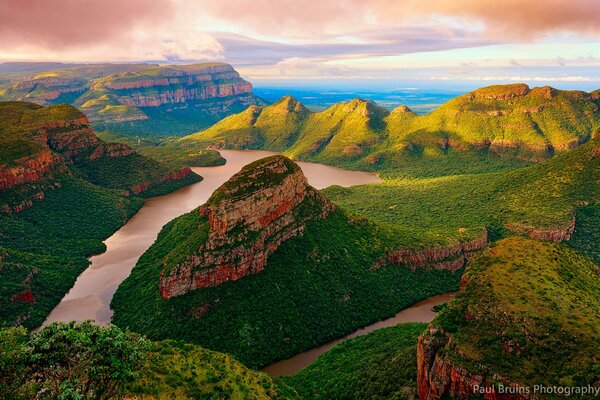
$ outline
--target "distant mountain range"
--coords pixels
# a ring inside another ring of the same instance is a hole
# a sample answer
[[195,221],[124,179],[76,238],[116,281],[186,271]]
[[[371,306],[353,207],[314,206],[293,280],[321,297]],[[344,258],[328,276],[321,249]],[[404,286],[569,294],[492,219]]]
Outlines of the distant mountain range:
[[209,126],[225,116],[242,110],[251,105],[266,104],[252,93],[252,85],[240,77],[230,64],[218,63],[160,66],[156,64],[103,64],[75,65],[55,63],[10,63],[0,65],[0,100],[18,100],[34,102],[43,105],[66,103],[74,105],[81,109],[96,128],[149,135],[181,135]]
[[390,112],[374,103],[360,99],[339,103],[322,112],[312,112],[292,97],[287,96],[267,107],[251,106],[243,112],[226,118],[208,129],[183,138],[178,142],[182,147],[196,145],[229,148],[264,149],[284,152],[294,158],[362,169],[378,170],[402,166],[406,159],[444,159],[444,156],[468,153],[499,155],[530,162],[540,161],[588,141],[600,122],[600,90],[589,93],[578,91],[563,91],[548,87],[529,88],[525,83],[482,88],[450,100],[428,115],[418,115],[405,106],[398,107]]

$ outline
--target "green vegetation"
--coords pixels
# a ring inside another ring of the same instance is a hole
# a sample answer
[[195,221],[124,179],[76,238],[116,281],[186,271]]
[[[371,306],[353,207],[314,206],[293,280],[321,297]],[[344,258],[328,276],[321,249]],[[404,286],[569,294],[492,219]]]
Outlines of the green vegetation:
[[175,398],[180,399],[289,399],[298,398],[293,389],[281,384],[277,385],[265,374],[251,371],[229,356],[180,342],[169,341],[153,343],[138,335],[111,325],[102,327],[86,322],[79,324],[73,323],[53,323],[38,332],[28,332],[23,328],[0,329],[0,399],[13,400],[37,398],[41,392],[45,398],[70,399],[114,399],[118,398],[153,399]]
[[148,353],[149,345],[148,341],[136,334],[111,326],[104,328],[94,325],[89,322],[78,324],[72,323],[67,324],[55,323],[39,331],[28,334],[23,328],[1,329],[0,334],[0,399],[30,399],[41,393],[47,398],[74,399],[83,399],[92,398],[101,400],[122,397],[125,384],[137,377],[137,371],[142,368]]
[[[125,196],[123,192],[142,187],[141,196],[146,197],[163,194],[202,179],[192,173],[179,180],[164,180],[174,169],[149,158],[131,152],[126,146],[99,142],[88,125],[79,121],[85,117],[79,110],[67,105],[43,107],[31,103],[17,102],[0,102],[0,174],[11,187],[0,191],[0,324],[23,324],[28,327],[37,327],[73,284],[76,278],[88,264],[86,257],[104,251],[105,247],[102,242],[128,220],[143,204],[141,199],[133,195]],[[18,184],[9,168],[13,168],[17,175],[29,174],[30,181]],[[92,158],[95,150],[104,150],[107,154]],[[57,126],[41,131],[42,125],[53,125]]]
[[178,139],[169,137],[155,138],[139,134],[132,134],[126,135],[108,131],[103,131],[98,133],[98,137],[106,141],[124,143],[136,150],[137,153],[160,162],[173,168],[194,167],[203,167],[224,165],[226,161],[217,150],[209,149],[199,149],[195,146],[188,147],[180,146],[176,147],[172,144]]
[[163,181],[164,177],[168,176],[172,169],[161,163],[151,158],[136,153],[125,157],[104,157],[97,159],[82,162],[77,164],[77,168],[82,172],[85,179],[97,185],[120,190],[128,191],[144,182],[151,184],[149,188],[145,189],[139,194],[143,197],[152,197],[168,193],[187,185],[201,181],[202,178],[192,172],[182,179],[176,180],[169,180]]
[[428,115],[417,115],[404,106],[389,112],[373,103],[359,99],[337,104],[322,112],[312,113],[294,99],[287,96],[270,106],[262,108],[253,106],[241,113],[227,117],[208,129],[185,137],[172,146],[193,146],[202,149],[209,145],[216,145],[227,148],[242,148],[281,151],[293,158],[350,168],[369,170],[396,177],[429,177],[486,172],[511,169],[548,158],[589,140],[600,122],[597,100],[589,93],[574,91],[562,91],[546,87],[529,89],[526,85],[518,84],[483,88],[451,100]]
[[596,203],[578,209],[576,216],[577,222],[575,231],[571,239],[564,243],[568,246],[573,248],[593,261],[600,266],[600,204]]
[[[260,367],[351,332],[360,327],[395,314],[399,310],[427,297],[457,289],[461,272],[414,270],[390,265],[375,270],[371,268],[390,244],[384,230],[361,218],[350,218],[342,211],[336,211],[327,218],[309,221],[302,236],[287,240],[270,256],[267,267],[261,273],[218,286],[195,291],[164,301],[159,292],[159,276],[164,262],[181,243],[181,238],[190,236],[198,231],[198,210],[171,221],[164,227],[155,243],[140,259],[129,278],[121,284],[110,306],[115,312],[113,323],[143,333],[154,339],[174,338],[200,344],[211,349],[228,353],[252,367]],[[199,243],[187,241],[193,247]]]
[[600,158],[593,155],[600,144],[595,140],[547,161],[513,171],[423,179],[390,179],[381,184],[357,186],[349,188],[333,187],[323,190],[324,194],[344,208],[386,226],[390,226],[397,233],[399,243],[409,247],[419,244],[451,242],[457,238],[471,237],[479,233],[485,225],[493,238],[507,235],[507,228],[521,233],[529,229],[559,230],[568,227],[577,205],[596,201],[600,196],[600,189],[597,180],[600,175]]
[[[109,236],[130,218],[142,205],[142,201],[136,198],[125,198],[112,191],[98,187],[79,179],[65,177],[61,182],[61,187],[47,192],[44,200],[17,214],[0,213],[0,243],[2,247],[0,261],[0,321],[11,324],[21,323],[28,327],[39,326],[72,285],[79,274],[87,267],[88,263],[85,257],[106,250],[102,240]],[[12,297],[31,290],[34,302],[20,301]]]
[[516,237],[503,239],[468,263],[465,274],[468,280],[465,290],[450,302],[448,308],[437,316],[432,325],[451,335],[452,339],[441,351],[459,366],[466,368],[469,372],[493,378],[495,373],[522,386],[544,385],[585,386],[599,381],[600,373],[595,355],[600,354],[600,269],[594,263],[565,246]]
[[293,387],[304,400],[317,399],[355,400],[366,399],[400,399],[413,398],[416,393],[416,380],[417,372],[416,349],[418,337],[428,325],[421,323],[408,323],[377,330],[366,335],[344,341],[319,357],[316,361],[294,375],[282,378],[282,381]]
[[221,399],[225,400],[260,399],[294,399],[299,398],[292,389],[283,384],[276,384],[265,374],[250,370],[228,355],[208,350],[198,346],[178,341],[163,341],[154,343],[145,365],[140,372],[139,377],[127,386],[127,393],[134,398],[153,399],[164,399],[168,398],[185,399]]

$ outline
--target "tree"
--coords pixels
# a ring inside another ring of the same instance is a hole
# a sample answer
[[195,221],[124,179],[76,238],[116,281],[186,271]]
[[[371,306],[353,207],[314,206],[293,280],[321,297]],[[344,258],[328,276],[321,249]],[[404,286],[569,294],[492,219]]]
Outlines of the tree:
[[80,324],[74,322],[66,323],[54,323],[37,332],[31,334],[28,344],[31,350],[29,364],[32,373],[31,377],[35,376],[37,381],[37,389],[39,397],[66,399],[106,399],[121,397],[124,384],[136,378],[137,372],[143,365],[151,344],[143,336],[127,331],[123,331],[115,326],[101,327],[87,321]]
[[27,367],[27,360],[30,354],[30,348],[27,344],[27,331],[22,327],[14,328],[0,329],[0,399],[15,399],[24,396],[25,384],[28,376]]

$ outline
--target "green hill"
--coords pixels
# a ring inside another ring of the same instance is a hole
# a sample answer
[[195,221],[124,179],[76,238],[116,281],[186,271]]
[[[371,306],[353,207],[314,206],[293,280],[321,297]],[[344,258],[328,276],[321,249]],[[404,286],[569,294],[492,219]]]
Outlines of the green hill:
[[[597,203],[600,198],[600,187],[598,183],[600,172],[599,142],[595,139],[588,143],[550,160],[515,170],[483,174],[417,179],[390,179],[380,184],[359,186],[350,188],[332,187],[325,189],[323,193],[342,207],[384,226],[392,226],[402,239],[401,243],[406,247],[415,242],[425,243],[438,241],[447,242],[454,238],[475,235],[485,226],[494,238],[516,233],[525,233],[541,238],[563,240],[572,228],[577,207],[590,203]],[[575,219],[577,228],[587,220],[584,215],[581,220]],[[582,236],[580,241],[584,246],[586,241]],[[589,247],[594,241],[587,241]],[[589,227],[587,232],[595,230]]]
[[275,384],[268,375],[249,369],[228,355],[207,350],[199,346],[173,341],[151,342],[138,334],[121,330],[113,325],[98,326],[89,321],[82,323],[55,323],[33,333],[21,328],[0,329],[0,400],[22,400],[34,398],[42,392],[47,398],[108,399],[124,398],[133,399],[254,399],[258,400],[299,399],[294,390],[283,384]]
[[243,112],[226,118],[206,130],[182,138],[178,145],[205,147],[209,145],[227,148],[243,148],[281,151],[293,158],[359,169],[374,170],[397,176],[438,176],[512,168],[549,158],[588,141],[600,123],[599,100],[597,94],[577,91],[562,91],[548,87],[530,88],[523,84],[486,87],[453,99],[428,115],[417,115],[404,105],[390,112],[372,103],[359,99],[337,104],[322,112],[310,112],[293,98],[286,96],[271,106],[250,108]]
[[[596,356],[600,351],[600,277],[600,269],[596,265],[572,250],[557,244],[515,237],[500,241],[472,260],[465,271],[466,287],[431,324],[429,331],[419,341],[419,390],[422,397],[428,394],[430,399],[451,397],[466,398],[474,383],[483,386],[516,385],[534,390],[534,385],[578,387],[597,384],[600,374]],[[543,398],[559,398],[559,395],[548,395]],[[465,385],[450,385],[460,381]]]
[[294,388],[304,400],[321,399],[351,400],[356,399],[401,399],[414,398],[416,391],[417,363],[416,357],[417,339],[428,325],[421,323],[404,323],[388,328],[379,329],[366,335],[346,340],[320,356],[315,362],[291,376],[282,378],[282,381]]
[[202,179],[187,169],[175,169],[136,153],[128,146],[117,143],[108,143],[98,139],[85,116],[72,106],[62,105],[43,107],[32,103],[18,102],[0,102],[0,212],[0,323],[37,327],[73,284],[75,279],[89,265],[85,257],[103,251],[105,247],[102,241],[124,224],[143,204],[141,197],[165,193]]

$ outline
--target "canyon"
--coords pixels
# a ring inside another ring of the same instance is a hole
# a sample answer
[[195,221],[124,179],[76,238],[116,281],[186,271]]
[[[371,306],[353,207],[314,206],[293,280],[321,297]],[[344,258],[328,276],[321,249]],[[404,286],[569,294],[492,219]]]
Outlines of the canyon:
[[42,105],[69,103],[81,109],[96,128],[120,128],[134,132],[160,133],[174,126],[163,121],[171,114],[177,119],[182,120],[180,129],[189,126],[186,133],[215,122],[225,116],[242,110],[251,105],[264,105],[263,101],[252,93],[252,84],[241,78],[239,74],[231,65],[223,63],[206,63],[187,65],[125,64],[95,64],[37,71],[33,73],[11,74],[7,76],[3,95],[0,88],[0,100],[30,101]]
[[[0,109],[6,114],[2,129],[3,140],[10,145],[17,144],[25,149],[21,156],[11,157],[0,163],[0,190],[2,190],[2,201],[1,208],[6,212],[19,212],[32,206],[34,202],[44,199],[46,191],[60,187],[62,178],[73,176],[73,168],[101,168],[112,159],[119,159],[130,164],[128,160],[140,158],[131,147],[118,143],[106,143],[98,138],[85,115],[73,107],[65,105],[42,107],[28,103],[0,102]],[[119,188],[139,194],[151,186],[170,181],[178,181],[188,176],[191,172],[189,168],[171,171],[161,166],[153,177],[152,171],[143,172],[141,180]]]

